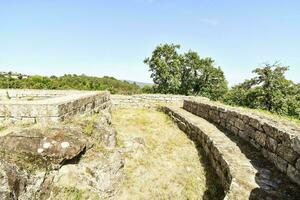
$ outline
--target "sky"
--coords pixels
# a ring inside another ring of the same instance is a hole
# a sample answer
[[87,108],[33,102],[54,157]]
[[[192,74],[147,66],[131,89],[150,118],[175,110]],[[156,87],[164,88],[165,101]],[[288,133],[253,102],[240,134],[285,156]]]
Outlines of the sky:
[[300,82],[300,1],[281,0],[141,0],[36,0],[0,0],[0,71],[12,71],[27,74],[53,75],[74,74],[83,74],[97,76],[109,75],[121,79],[145,82],[151,82],[150,73],[143,60],[148,57],[157,45],[165,43],[181,44],[181,53],[190,50],[198,52],[201,57],[212,57],[215,61],[215,65],[222,68],[230,85],[234,85],[252,76],[251,71],[255,68],[265,63],[273,63],[277,61],[290,67],[287,77],[296,82]]

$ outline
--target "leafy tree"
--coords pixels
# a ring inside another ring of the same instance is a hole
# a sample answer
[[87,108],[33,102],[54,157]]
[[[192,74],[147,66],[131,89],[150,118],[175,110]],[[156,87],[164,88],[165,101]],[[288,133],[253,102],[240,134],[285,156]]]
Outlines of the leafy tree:
[[165,44],[163,45],[159,45],[153,52],[151,57],[144,60],[144,63],[149,65],[150,71],[152,72],[151,77],[156,85],[155,90],[161,93],[170,93],[177,94],[179,90],[180,86],[181,70],[181,56],[176,51],[181,47],[178,45],[170,44]]
[[159,45],[153,52],[150,58],[146,58],[144,62],[149,65],[150,71],[152,72],[151,76],[155,84],[153,88],[155,92],[190,95],[199,95],[208,97],[212,99],[217,100],[227,92],[227,83],[223,71],[219,68],[214,67],[214,61],[210,58],[201,58],[196,52],[190,51],[181,55],[177,51],[180,47],[179,45],[169,44],[162,45]]
[[252,71],[257,75],[255,77],[233,87],[225,97],[224,100],[227,103],[234,105],[244,106],[252,108],[257,108],[267,110],[271,112],[280,114],[285,115],[300,117],[300,97],[299,93],[300,91],[299,84],[297,85],[290,81],[285,78],[284,74],[289,68],[285,66],[281,66],[278,62],[272,65],[267,64]]
[[25,88],[32,89],[66,89],[89,90],[108,90],[112,93],[125,94],[133,94],[142,92],[138,85],[129,83],[125,81],[121,81],[116,79],[112,77],[108,77],[106,76],[101,78],[97,77],[92,77],[84,75],[74,75],[66,74],[63,76],[58,77],[54,76],[49,77],[41,76],[30,76],[27,78],[12,78],[8,73],[8,76],[0,75],[0,88],[14,88],[27,89]]
[[148,93],[149,94],[154,93],[154,91],[153,86],[148,85],[144,85],[146,86],[142,87],[142,93]]

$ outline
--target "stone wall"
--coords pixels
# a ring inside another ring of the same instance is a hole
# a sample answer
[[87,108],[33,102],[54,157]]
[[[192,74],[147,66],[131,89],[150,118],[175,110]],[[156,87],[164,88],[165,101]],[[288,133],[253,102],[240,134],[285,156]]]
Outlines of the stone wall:
[[187,96],[179,95],[159,94],[138,94],[136,95],[111,95],[112,103],[114,106],[127,107],[144,107],[148,108],[157,107],[161,105],[171,104],[175,104],[182,105],[183,101],[184,100],[188,100],[195,99],[199,98],[204,99],[203,97],[199,97]]
[[83,91],[73,90],[44,90],[26,89],[0,89],[0,97],[3,97],[11,99],[22,99],[28,97],[39,97],[50,98],[62,96],[65,96],[69,94],[77,94],[82,92]]
[[187,112],[185,114],[182,109],[178,108],[165,106],[161,109],[166,113],[177,123],[178,127],[188,135],[190,139],[203,148],[204,151],[210,162],[211,166],[219,177],[225,193],[225,199],[238,199],[242,200],[251,199],[257,199],[253,194],[253,190],[259,186],[255,183],[256,171],[252,166],[250,162],[240,151],[238,146],[212,124],[201,118],[197,117],[191,117],[192,114]]
[[261,151],[265,158],[272,162],[279,170],[288,176],[291,180],[300,185],[300,130],[299,126],[290,122],[278,120],[273,120],[273,118],[260,114],[250,112],[250,111],[214,103],[209,101],[197,101],[185,100],[183,107],[184,109],[192,113],[216,124],[222,128],[242,138],[252,144],[256,148]]
[[[0,95],[6,95],[6,97],[8,93],[9,99],[0,101],[0,122],[5,123],[19,122],[20,121],[24,123],[46,122],[53,121],[61,121],[70,117],[78,113],[99,111],[99,109],[103,109],[111,105],[110,98],[110,94],[107,92],[74,91],[52,90],[1,90]],[[46,97],[47,98],[35,100],[24,100],[25,96]]]

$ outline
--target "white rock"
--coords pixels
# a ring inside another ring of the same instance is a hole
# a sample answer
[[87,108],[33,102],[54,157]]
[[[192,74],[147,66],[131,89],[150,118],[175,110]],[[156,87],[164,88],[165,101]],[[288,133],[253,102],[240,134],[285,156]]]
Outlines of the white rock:
[[46,149],[50,148],[52,146],[51,143],[48,142],[43,144],[43,148]]
[[69,142],[62,142],[61,145],[62,148],[68,148],[70,146]]
[[45,150],[42,148],[38,148],[37,152],[40,154]]

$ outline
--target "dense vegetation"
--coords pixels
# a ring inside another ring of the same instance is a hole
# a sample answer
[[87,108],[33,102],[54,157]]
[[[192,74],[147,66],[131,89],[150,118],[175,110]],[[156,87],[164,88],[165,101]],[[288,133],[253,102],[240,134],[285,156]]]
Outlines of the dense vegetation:
[[[148,65],[152,73],[151,76],[155,84],[153,87],[153,92],[168,94],[198,95],[207,97],[216,100],[220,99],[227,91],[227,83],[223,71],[218,67],[214,67],[214,61],[210,58],[201,58],[196,52],[192,51],[182,54],[178,54],[179,45],[170,44],[158,45],[150,57],[145,59],[144,63]],[[149,86],[142,91],[151,91]]]
[[149,65],[150,71],[152,72],[151,76],[155,84],[153,87],[145,86],[142,91],[148,93],[165,93],[189,95],[198,95],[207,97],[213,100],[218,100],[228,104],[258,109],[266,110],[280,115],[291,116],[300,120],[300,84],[296,84],[291,81],[286,79],[284,74],[289,68],[276,63],[272,65],[268,64],[257,68],[253,71],[257,76],[233,87],[227,91],[227,83],[225,79],[223,71],[219,68],[214,67],[214,61],[210,58],[200,58],[196,52],[190,51],[181,55],[177,51],[180,47],[179,45],[169,44],[165,44],[157,46],[150,57],[145,59],[145,63]]
[[117,94],[156,93],[171,94],[194,95],[204,96],[213,100],[217,100],[227,104],[265,110],[281,115],[290,116],[294,118],[300,119],[300,84],[296,84],[289,80],[284,75],[288,68],[277,63],[272,65],[267,64],[252,71],[256,76],[237,85],[228,90],[227,82],[223,72],[220,67],[214,67],[214,61],[210,58],[202,58],[195,52],[191,50],[183,54],[177,53],[181,46],[172,44],[164,44],[156,47],[151,56],[143,60],[149,67],[154,84],[153,86],[146,85],[142,89],[136,84],[118,80],[112,77],[92,77],[84,75],[66,75],[59,77],[53,76],[49,77],[41,76],[34,76],[24,77],[20,74],[14,75],[10,73],[4,74],[0,74],[0,88],[57,89],[99,90],[108,90],[113,94]]
[[300,84],[296,84],[291,81],[286,79],[284,74],[289,68],[276,63],[273,65],[267,64],[263,66],[252,71],[257,75],[255,77],[249,80],[246,80],[242,83],[235,86],[227,93],[223,99],[224,102],[229,104],[253,108],[266,110],[276,114],[291,116],[300,119]]
[[8,74],[4,75],[0,75],[0,88],[34,89],[66,89],[89,90],[109,90],[113,94],[117,93],[120,94],[131,94],[138,93],[141,91],[140,87],[136,84],[118,80],[112,77],[108,77],[106,76],[101,78],[97,77],[93,77],[84,75],[66,75],[58,77],[54,76],[49,77],[41,76],[31,76],[24,78],[20,75],[16,77],[11,76],[9,72]]

